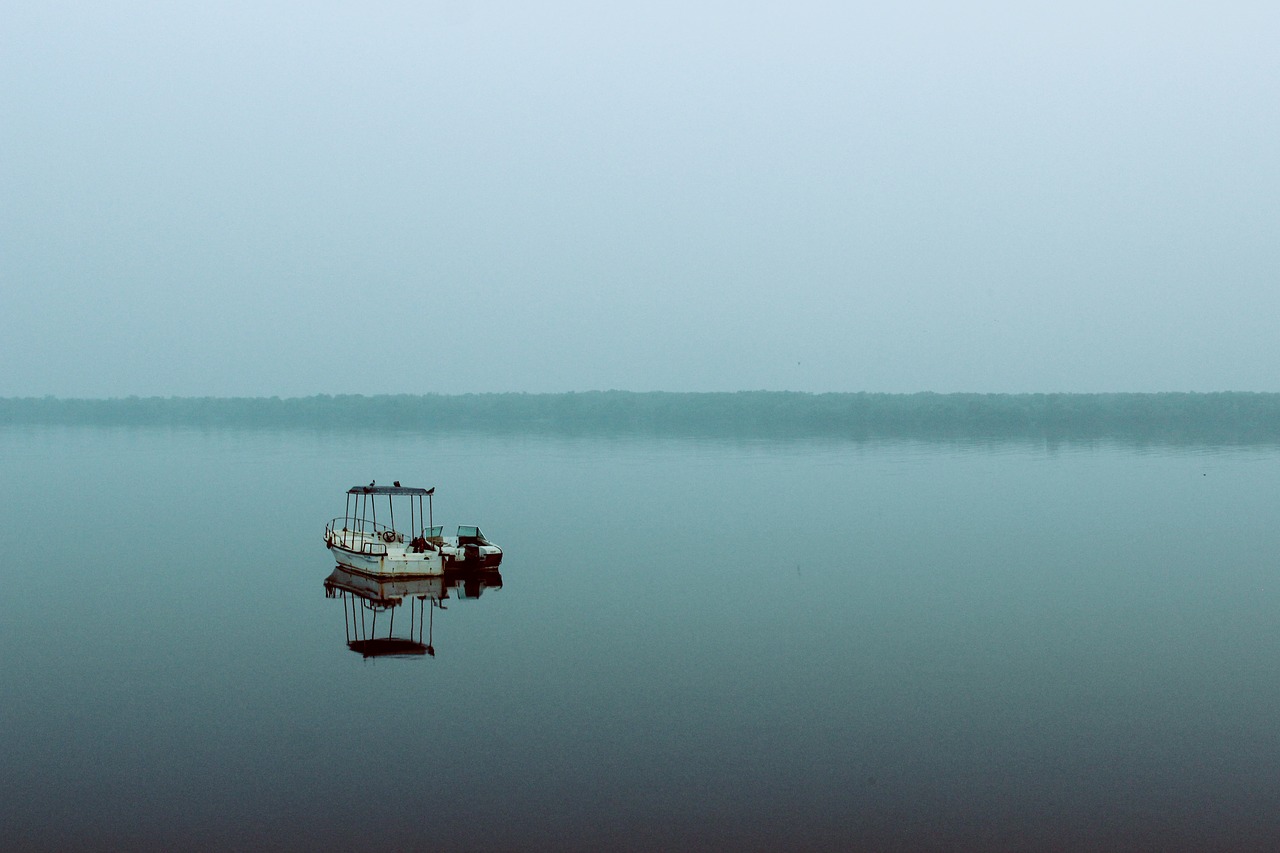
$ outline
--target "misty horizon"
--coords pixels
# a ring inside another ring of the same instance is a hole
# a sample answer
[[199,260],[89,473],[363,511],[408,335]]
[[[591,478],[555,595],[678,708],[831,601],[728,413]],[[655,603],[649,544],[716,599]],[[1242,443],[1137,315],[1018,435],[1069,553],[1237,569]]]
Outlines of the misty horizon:
[[874,6],[812,2],[776,8],[712,2],[604,9],[588,4],[232,4],[198,9],[117,2],[70,9],[22,0],[9,5],[0,39],[0,139],[1,397],[247,396],[564,391],[1033,392],[1275,391],[1279,373],[1271,319],[1280,311],[1280,250],[1273,239],[1280,63],[1273,46],[1280,9],[1245,3],[1212,8],[1087,3],[1052,9],[1007,4]]
[[[1280,5],[1248,3],[794,3],[418,0],[188,4],[9,0],[0,30],[0,477],[16,498],[0,539],[10,594],[0,598],[1,767],[13,784],[0,805],[5,844],[26,850],[1022,850],[1277,849],[1280,494],[1280,243],[1274,238],[1280,185]],[[417,505],[354,523],[351,483],[431,490]]]

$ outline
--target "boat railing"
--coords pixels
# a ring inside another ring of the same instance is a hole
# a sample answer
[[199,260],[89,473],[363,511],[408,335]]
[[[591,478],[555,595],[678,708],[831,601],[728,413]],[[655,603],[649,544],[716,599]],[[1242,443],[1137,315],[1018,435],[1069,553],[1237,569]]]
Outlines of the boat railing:
[[404,535],[396,531],[390,526],[367,520],[337,517],[326,525],[325,538],[327,544],[335,544],[349,551],[381,557],[387,553],[385,534],[390,533],[395,535],[394,541],[401,541]]

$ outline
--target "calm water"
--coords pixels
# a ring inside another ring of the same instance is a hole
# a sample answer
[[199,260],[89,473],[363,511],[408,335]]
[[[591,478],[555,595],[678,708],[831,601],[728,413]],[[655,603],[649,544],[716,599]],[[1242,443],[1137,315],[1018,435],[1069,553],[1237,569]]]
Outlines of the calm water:
[[[6,485],[0,675],[0,821],[7,849],[725,849],[830,850],[1276,849],[1280,837],[1280,452],[1264,449],[1204,450],[822,443],[766,443],[56,428],[0,430],[0,482]],[[320,538],[348,486],[373,479],[437,486],[436,523],[477,523],[506,549],[502,588],[433,612],[434,657],[367,659],[347,648],[341,602],[324,597],[323,581],[333,567]]]

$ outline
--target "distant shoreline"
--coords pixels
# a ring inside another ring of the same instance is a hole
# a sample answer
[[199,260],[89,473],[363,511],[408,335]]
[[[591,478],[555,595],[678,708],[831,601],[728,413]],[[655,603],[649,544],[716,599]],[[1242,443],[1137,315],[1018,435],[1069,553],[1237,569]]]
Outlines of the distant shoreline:
[[786,438],[807,437],[943,440],[978,439],[1113,440],[1138,443],[1247,445],[1280,443],[1280,393],[1226,392],[1200,393],[1008,394],[729,392],[697,393],[608,391],[544,394],[500,393],[454,395],[321,395],[291,398],[0,398],[0,425],[56,425],[169,426],[471,432]]

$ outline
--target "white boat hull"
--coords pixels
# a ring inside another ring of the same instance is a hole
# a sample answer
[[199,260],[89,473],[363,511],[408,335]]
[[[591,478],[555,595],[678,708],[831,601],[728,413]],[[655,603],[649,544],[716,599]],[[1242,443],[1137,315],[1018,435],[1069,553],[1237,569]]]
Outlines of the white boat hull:
[[501,547],[485,540],[477,527],[461,526],[459,537],[423,536],[407,540],[405,534],[373,523],[366,527],[363,519],[352,529],[345,525],[339,528],[338,523],[346,519],[338,518],[325,528],[325,542],[340,567],[377,578],[399,577],[408,578],[440,576],[450,571],[477,571],[497,568],[503,556]]
[[369,554],[357,553],[335,545],[330,545],[329,549],[339,565],[365,574],[374,575],[435,576],[444,574],[444,562],[439,552],[414,553],[410,552],[397,553],[391,549],[385,554]]

